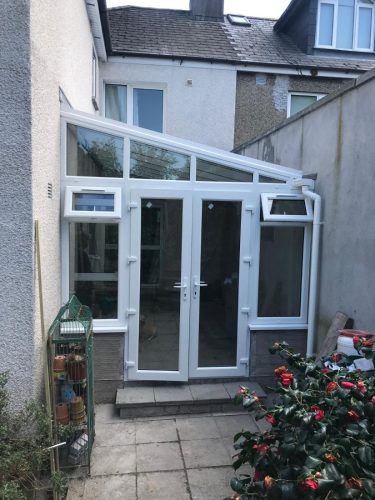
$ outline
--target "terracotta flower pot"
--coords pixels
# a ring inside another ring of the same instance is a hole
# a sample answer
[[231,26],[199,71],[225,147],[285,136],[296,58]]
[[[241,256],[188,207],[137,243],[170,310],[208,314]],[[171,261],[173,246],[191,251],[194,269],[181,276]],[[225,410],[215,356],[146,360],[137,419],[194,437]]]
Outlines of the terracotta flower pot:
[[83,411],[84,411],[84,402],[82,398],[83,397],[78,396],[74,398],[73,398],[71,402],[71,411],[72,415],[79,414]]
[[69,376],[71,380],[76,381],[84,380],[86,377],[85,361],[83,357],[79,355],[75,355],[74,359],[70,359],[68,362],[67,368]]
[[62,425],[67,425],[69,422],[69,414],[68,405],[65,403],[60,403],[56,405],[56,422]]
[[66,356],[60,355],[54,357],[53,366],[53,371],[56,372],[61,372],[65,371],[65,361],[66,361],[65,357]]

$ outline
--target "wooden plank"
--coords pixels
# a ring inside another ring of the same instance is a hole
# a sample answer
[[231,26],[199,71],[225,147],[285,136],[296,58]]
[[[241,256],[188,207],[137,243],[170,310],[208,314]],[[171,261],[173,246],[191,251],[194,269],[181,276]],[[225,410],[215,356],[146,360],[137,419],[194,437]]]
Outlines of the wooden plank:
[[317,359],[321,358],[320,357],[329,355],[335,351],[337,345],[337,341],[339,334],[339,330],[344,329],[348,322],[349,321],[353,322],[345,313],[338,311],[335,315],[326,336],[324,341],[321,346],[317,355]]

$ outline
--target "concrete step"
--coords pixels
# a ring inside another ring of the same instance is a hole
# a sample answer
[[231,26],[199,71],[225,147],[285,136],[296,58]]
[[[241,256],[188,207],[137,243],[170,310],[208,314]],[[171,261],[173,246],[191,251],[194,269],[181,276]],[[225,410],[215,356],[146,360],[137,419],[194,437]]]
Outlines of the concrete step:
[[233,399],[241,385],[247,387],[261,398],[266,398],[266,394],[258,383],[246,381],[237,382],[200,384],[176,384],[152,385],[128,386],[123,389],[118,389],[115,406],[119,410],[120,418],[129,418],[204,413],[241,412],[242,406],[234,404]]

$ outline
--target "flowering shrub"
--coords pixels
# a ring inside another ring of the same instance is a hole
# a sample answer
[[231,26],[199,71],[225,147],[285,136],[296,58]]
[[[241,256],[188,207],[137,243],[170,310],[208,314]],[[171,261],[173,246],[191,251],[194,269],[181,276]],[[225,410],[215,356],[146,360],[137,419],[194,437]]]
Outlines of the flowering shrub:
[[[312,358],[306,360],[299,354],[295,354],[286,343],[279,343],[270,348],[271,353],[278,352],[290,367],[282,366],[276,369],[277,387],[274,391],[280,395],[280,403],[267,410],[261,404],[257,396],[242,386],[235,399],[250,411],[255,411],[257,420],[264,418],[270,425],[270,429],[264,432],[241,432],[234,437],[235,447],[239,450],[233,465],[235,471],[244,464],[249,464],[255,472],[232,479],[231,485],[236,494],[230,498],[234,500],[255,498],[292,499],[302,496],[307,500],[317,498],[330,500],[355,498],[375,499],[375,397],[374,372],[363,373],[352,368],[353,358],[337,352],[317,362]],[[355,347],[368,358],[373,358],[372,341],[358,337],[355,341]]]

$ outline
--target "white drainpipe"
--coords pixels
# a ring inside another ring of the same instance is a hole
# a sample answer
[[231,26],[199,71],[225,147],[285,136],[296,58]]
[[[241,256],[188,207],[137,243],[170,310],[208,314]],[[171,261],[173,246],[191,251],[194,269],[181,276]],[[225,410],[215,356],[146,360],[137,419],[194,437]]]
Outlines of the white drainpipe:
[[309,189],[311,186],[311,180],[305,179],[298,179],[295,183],[295,185],[301,187],[303,195],[311,199],[314,203],[313,227],[312,236],[311,258],[310,271],[309,297],[308,318],[307,348],[306,352],[307,356],[312,356],[314,353],[314,349],[316,330],[316,308],[317,300],[318,272],[319,254],[321,215],[321,197],[317,194]]

